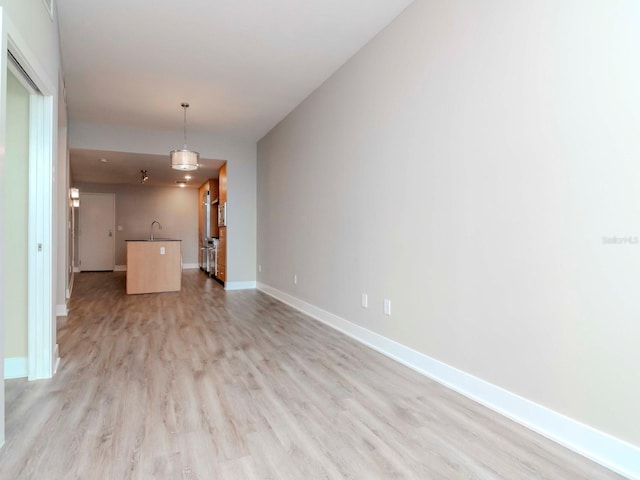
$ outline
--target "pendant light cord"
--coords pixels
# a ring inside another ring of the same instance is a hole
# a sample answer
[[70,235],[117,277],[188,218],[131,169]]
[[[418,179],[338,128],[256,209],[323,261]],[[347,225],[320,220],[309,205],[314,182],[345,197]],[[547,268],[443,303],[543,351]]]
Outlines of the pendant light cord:
[[184,111],[184,148],[186,151],[187,147],[187,127],[186,125],[187,109],[189,105],[185,103],[182,104]]

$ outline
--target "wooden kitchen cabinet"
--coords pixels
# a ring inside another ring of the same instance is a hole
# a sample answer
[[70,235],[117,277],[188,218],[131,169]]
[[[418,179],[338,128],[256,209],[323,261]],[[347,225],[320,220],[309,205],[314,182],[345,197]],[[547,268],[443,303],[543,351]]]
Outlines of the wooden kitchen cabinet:
[[[227,248],[227,226],[219,226],[219,239],[217,251],[217,278],[223,282],[226,282],[226,270]],[[227,201],[227,168],[225,163],[219,170],[218,185],[218,196],[220,205],[225,205]]]
[[227,227],[221,227],[219,231],[218,254],[218,263],[221,264],[226,265],[226,261],[227,239]]
[[218,253],[217,251],[218,259],[217,257],[218,265],[218,278],[224,282],[226,277],[227,257],[227,227],[220,227],[220,235],[218,238]]
[[210,236],[216,239],[219,235],[218,218],[219,192],[219,179],[209,179],[208,183],[210,195],[209,194],[210,208],[209,214],[210,216]]
[[217,277],[220,281],[225,282],[226,280],[226,266],[224,265],[218,265],[218,273]]
[[225,163],[219,170],[219,198],[220,204],[227,202],[227,167]]

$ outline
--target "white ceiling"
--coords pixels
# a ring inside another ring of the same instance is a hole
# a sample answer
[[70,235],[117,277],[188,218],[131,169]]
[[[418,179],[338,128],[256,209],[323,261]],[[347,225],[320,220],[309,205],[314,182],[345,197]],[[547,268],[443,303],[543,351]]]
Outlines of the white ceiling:
[[[183,115],[180,103],[186,100],[191,105],[188,111],[188,132],[199,131],[257,141],[410,4],[412,0],[211,0],[111,0],[107,1],[57,0],[69,123],[87,123],[177,132],[177,138],[181,138]],[[78,155],[72,149],[71,158],[74,176],[84,169],[77,163],[90,155]]]
[[218,178],[219,169],[225,162],[221,160],[200,159],[198,170],[186,172],[170,169],[168,156],[82,149],[73,149],[72,156],[72,174],[75,183],[96,183],[141,185],[141,169],[147,172],[148,179],[143,185],[148,186],[178,186],[175,181],[185,181],[185,175],[190,175],[190,179],[186,180],[186,187],[197,188],[210,178]]

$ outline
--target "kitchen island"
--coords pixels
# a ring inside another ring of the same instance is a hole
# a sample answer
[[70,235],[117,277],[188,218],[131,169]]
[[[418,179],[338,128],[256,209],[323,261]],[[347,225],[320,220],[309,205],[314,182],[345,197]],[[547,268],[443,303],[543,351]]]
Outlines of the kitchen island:
[[182,262],[181,247],[181,240],[167,239],[156,239],[154,240],[126,240],[126,264],[127,268],[126,277],[126,294],[136,294],[181,291]]

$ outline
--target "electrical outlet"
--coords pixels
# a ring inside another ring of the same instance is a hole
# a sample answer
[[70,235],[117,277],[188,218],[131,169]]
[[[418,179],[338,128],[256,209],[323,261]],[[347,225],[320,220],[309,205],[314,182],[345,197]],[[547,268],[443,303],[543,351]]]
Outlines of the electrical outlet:
[[361,306],[364,308],[368,308],[368,296],[366,293],[362,293],[361,298]]
[[296,286],[298,282],[297,275],[298,274],[294,274],[293,279],[294,286],[295,284]]
[[384,314],[391,316],[391,301],[388,299],[384,299]]
[[165,253],[165,247],[160,247],[160,255],[165,255],[166,251]]

